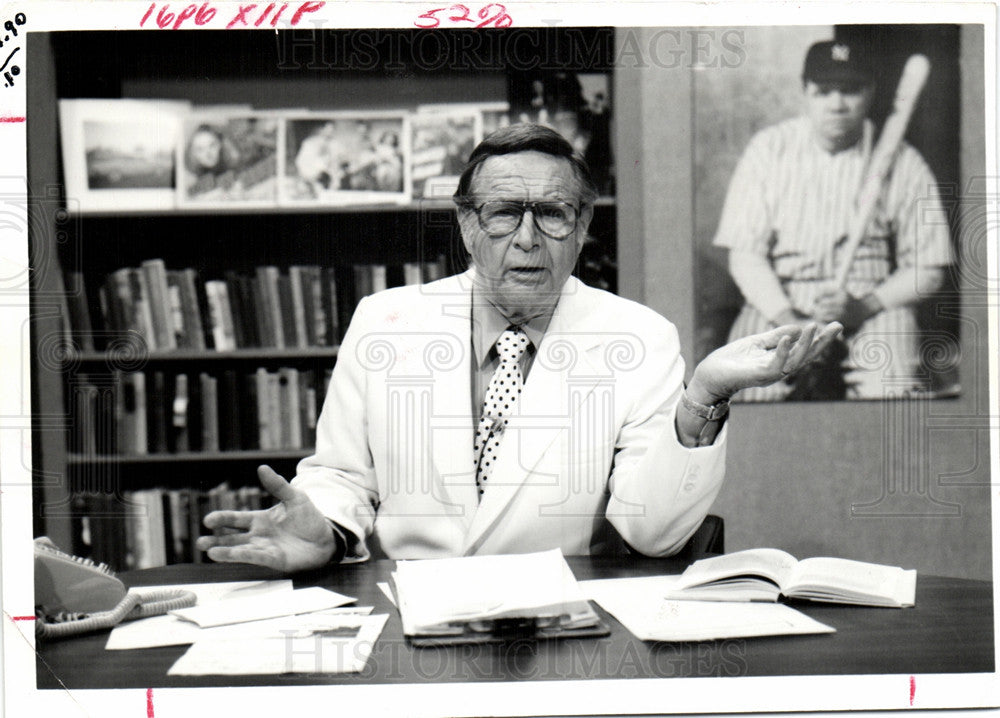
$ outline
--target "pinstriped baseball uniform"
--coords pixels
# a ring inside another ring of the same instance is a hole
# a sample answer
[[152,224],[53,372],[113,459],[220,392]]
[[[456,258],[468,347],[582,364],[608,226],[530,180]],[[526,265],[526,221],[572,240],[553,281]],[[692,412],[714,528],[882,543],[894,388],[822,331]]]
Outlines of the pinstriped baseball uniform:
[[[862,139],[855,146],[831,155],[814,141],[808,117],[796,117],[761,131],[752,139],[733,174],[714,242],[718,246],[752,252],[767,257],[795,309],[808,313],[824,283],[832,280],[839,265],[849,223],[872,148],[873,126],[866,119]],[[869,293],[898,268],[918,266],[932,267],[951,264],[953,260],[946,219],[936,190],[934,177],[917,150],[903,143],[884,186],[867,237],[861,242],[848,276],[846,291],[859,298]],[[921,387],[917,328],[912,306],[881,311],[846,339],[850,355],[845,364],[850,398],[882,398],[885,379],[897,388],[905,377],[915,389]],[[731,340],[770,329],[771,323],[750,304],[745,305],[730,331]],[[769,387],[745,390],[737,397],[743,400],[783,400],[790,387],[781,381]]]

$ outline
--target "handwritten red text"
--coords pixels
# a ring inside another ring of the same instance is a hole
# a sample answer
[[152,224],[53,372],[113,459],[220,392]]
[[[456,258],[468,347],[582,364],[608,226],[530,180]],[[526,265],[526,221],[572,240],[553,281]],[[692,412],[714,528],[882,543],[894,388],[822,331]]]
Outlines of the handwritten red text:
[[495,3],[491,3],[481,8],[473,17],[468,6],[457,4],[451,6],[435,8],[418,16],[414,23],[416,27],[424,29],[436,28],[443,25],[473,26],[477,28],[492,27],[503,28],[510,27],[513,21],[503,5]]
[[[288,24],[293,27],[298,25],[305,15],[319,11],[326,3],[322,2],[312,2],[290,3],[258,3],[240,4],[236,12],[226,25],[226,29],[237,27],[259,27],[263,26],[276,27],[289,8],[293,7]],[[145,27],[148,20],[161,29],[179,29],[187,23],[197,26],[203,26],[211,22],[217,15],[217,9],[206,2],[191,4],[172,11],[169,3],[159,4],[155,2],[150,4],[140,20],[139,27]]]

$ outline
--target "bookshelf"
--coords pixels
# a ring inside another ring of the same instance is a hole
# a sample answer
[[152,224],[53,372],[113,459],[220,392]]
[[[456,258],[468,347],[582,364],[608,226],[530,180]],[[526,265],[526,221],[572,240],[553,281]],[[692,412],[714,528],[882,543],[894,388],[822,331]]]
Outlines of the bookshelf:
[[[390,205],[189,208],[66,214],[57,118],[59,98],[183,99],[196,104],[244,104],[262,110],[412,109],[421,104],[509,100],[512,71],[498,57],[469,68],[457,30],[444,35],[447,61],[430,66],[413,54],[417,32],[377,31],[375,45],[393,49],[390,59],[366,67],[331,52],[351,44],[349,31],[298,32],[287,44],[270,32],[33,33],[28,48],[32,70],[29,86],[29,184],[33,196],[46,196],[53,210],[39,213],[28,230],[33,256],[49,258],[33,278],[32,347],[34,426],[35,534],[49,534],[59,545],[122,569],[146,565],[118,540],[99,535],[127,523],[129,536],[140,530],[125,515],[159,500],[166,514],[183,498],[184,505],[245,506],[245,493],[256,484],[254,466],[264,462],[291,478],[296,462],[311,451],[304,428],[290,441],[267,444],[252,424],[253,385],[261,392],[261,374],[309,377],[298,399],[302,428],[307,424],[306,396],[321,406],[325,379],[337,359],[337,344],[356,302],[356,267],[385,265],[388,287],[403,284],[402,265],[420,263],[446,275],[467,267],[451,203],[437,199]],[[226,281],[227,274],[253,278],[259,267],[273,267],[285,277],[293,266],[327,267],[335,293],[333,327],[326,345],[211,348],[144,349],[134,327],[101,325],[100,287],[124,268],[140,269],[152,259],[171,272],[193,268],[201,281]],[[576,273],[584,280],[616,291],[616,200],[609,195],[598,200],[591,236]],[[588,52],[568,54],[555,65],[567,70],[609,73],[614,31],[606,28],[539,31],[558,34],[562,48],[581,42]],[[240,389],[217,400],[220,414],[228,410],[237,439],[208,442],[190,408],[200,402],[206,376],[222,385],[224,376]],[[92,347],[79,340],[54,348],[51,338],[61,331],[61,304],[74,302],[80,278],[86,290],[81,301],[96,322]],[[148,440],[122,438],[138,423],[136,411],[148,418]],[[124,388],[142,373],[147,409],[134,406],[135,389]],[[85,66],[73,60],[94,47],[102,47]],[[476,42],[502,39],[502,32],[477,32]],[[204,505],[204,496],[214,494],[221,504]],[[145,520],[164,520],[158,507]],[[257,420],[266,413],[265,404],[256,404]],[[184,376],[183,402],[176,387]],[[187,556],[179,548],[167,558]],[[223,481],[229,493],[218,499]]]

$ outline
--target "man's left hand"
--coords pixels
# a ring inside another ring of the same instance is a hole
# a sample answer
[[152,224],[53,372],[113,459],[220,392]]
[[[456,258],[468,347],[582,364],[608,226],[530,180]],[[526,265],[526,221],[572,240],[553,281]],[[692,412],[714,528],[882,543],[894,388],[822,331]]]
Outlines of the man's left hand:
[[822,355],[828,345],[838,337],[844,327],[838,322],[828,323],[821,331],[816,323],[810,322],[804,325],[784,325],[767,332],[746,337],[730,343],[712,352],[696,367],[687,392],[691,400],[708,405],[729,398],[739,390],[750,387],[769,385],[793,373]]

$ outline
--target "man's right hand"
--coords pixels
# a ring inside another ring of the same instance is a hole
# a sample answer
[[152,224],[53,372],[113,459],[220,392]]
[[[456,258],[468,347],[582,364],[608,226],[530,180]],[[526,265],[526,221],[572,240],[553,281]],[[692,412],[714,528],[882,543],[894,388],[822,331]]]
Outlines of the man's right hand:
[[222,535],[204,536],[197,539],[197,549],[207,551],[208,557],[214,561],[251,563],[285,572],[292,572],[317,568],[328,563],[334,555],[336,544],[331,523],[320,512],[306,494],[292,486],[268,466],[260,466],[257,471],[261,485],[280,502],[266,510],[248,511],[213,511],[205,517],[204,524],[211,529],[222,529]]

